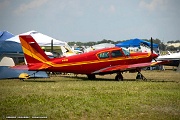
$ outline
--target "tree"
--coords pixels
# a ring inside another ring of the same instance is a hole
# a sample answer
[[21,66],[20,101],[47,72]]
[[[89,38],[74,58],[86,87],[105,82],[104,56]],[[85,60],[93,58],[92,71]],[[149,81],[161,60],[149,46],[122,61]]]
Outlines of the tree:
[[177,48],[173,46],[169,46],[168,45],[167,50],[172,51],[177,51]]
[[[78,46],[92,46],[98,44],[104,43],[108,43],[117,44],[117,43],[125,41],[125,40],[114,41],[112,40],[103,39],[103,40],[95,42],[91,42],[93,41],[82,43],[84,42],[73,42],[75,41],[71,42],[69,42],[67,43],[71,46],[74,46],[76,44]],[[173,51],[180,50],[180,46],[178,47],[171,46],[167,47],[168,46],[164,44],[161,40],[156,38],[156,39],[153,40],[153,43],[158,44],[159,48],[159,49],[165,51],[163,50],[168,50]],[[169,43],[180,43],[180,40],[172,41],[174,40],[166,42]],[[152,40],[148,39],[141,39],[149,42]]]
[[166,42],[169,43],[180,43],[180,40],[174,40],[176,41],[173,40],[171,41]]
[[175,43],[180,43],[180,40],[176,40]]
[[[159,49],[164,51],[166,49],[166,45],[162,42],[160,41],[162,40],[160,40],[156,38],[156,39],[153,40],[153,43],[158,44],[159,48]],[[143,39],[144,40],[149,41],[150,43],[151,39],[148,40],[144,39]]]

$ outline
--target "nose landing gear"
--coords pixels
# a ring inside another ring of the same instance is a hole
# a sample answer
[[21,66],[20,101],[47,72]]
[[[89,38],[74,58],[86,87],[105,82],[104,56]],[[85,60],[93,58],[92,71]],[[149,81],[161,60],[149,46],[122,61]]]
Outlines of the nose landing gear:
[[142,75],[140,71],[138,71],[136,78],[137,79],[141,79],[147,81],[147,79]]

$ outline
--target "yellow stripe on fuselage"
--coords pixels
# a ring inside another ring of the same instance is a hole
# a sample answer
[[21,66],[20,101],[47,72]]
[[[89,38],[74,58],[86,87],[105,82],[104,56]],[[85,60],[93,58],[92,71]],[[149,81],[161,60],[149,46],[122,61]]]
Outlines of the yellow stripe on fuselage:
[[147,55],[135,56],[128,58],[123,57],[110,59],[108,58],[103,60],[99,60],[87,61],[74,62],[68,63],[62,63],[58,64],[54,63],[50,64],[54,67],[58,67],[73,66],[79,65],[92,64],[106,62],[111,62],[121,60],[128,60],[133,59],[146,58],[150,56],[150,54]]

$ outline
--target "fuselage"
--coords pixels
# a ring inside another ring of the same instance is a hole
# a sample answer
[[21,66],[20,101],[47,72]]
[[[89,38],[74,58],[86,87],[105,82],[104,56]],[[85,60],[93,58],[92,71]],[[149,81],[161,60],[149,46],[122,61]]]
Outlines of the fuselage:
[[121,48],[117,47],[112,47],[114,48],[108,48],[97,50],[92,51],[87,53],[84,53],[67,57],[57,58],[51,59],[50,61],[52,66],[46,69],[48,71],[62,72],[66,72],[80,74],[92,74],[92,72],[105,68],[118,65],[125,65],[142,63],[151,62],[153,56],[153,58],[157,57],[157,55],[155,54],[151,55],[151,53],[140,53],[142,52],[136,53],[130,53]]

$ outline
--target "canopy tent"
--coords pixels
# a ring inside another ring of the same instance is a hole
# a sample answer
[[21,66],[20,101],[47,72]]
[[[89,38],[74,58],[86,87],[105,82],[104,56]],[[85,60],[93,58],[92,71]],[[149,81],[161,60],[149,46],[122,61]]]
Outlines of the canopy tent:
[[[67,43],[59,40],[57,40],[53,38],[43,34],[36,31],[30,31],[25,33],[19,34],[22,35],[31,35],[41,47],[47,47],[45,48],[46,50],[49,49],[49,46],[50,48],[53,41],[53,46],[59,51],[60,49],[62,52],[63,56],[67,56],[67,52],[62,50],[62,49],[66,49],[64,48],[68,49],[69,52],[68,55],[74,55],[75,53]],[[7,41],[12,41],[20,43],[19,36],[20,35],[16,35],[16,36],[6,40]],[[56,52],[57,52],[57,51],[53,51]]]
[[97,44],[90,47],[86,49],[85,48],[85,52],[87,52],[98,49],[107,48],[111,47],[115,47],[115,45],[110,43],[100,43],[102,44]]
[[15,36],[11,33],[7,31],[0,31],[0,41],[3,41],[10,38],[14,37]]
[[[3,66],[3,62],[2,65],[1,62],[1,61],[4,57],[8,57],[12,58],[15,63],[17,64],[21,63],[24,59],[23,58],[24,56],[21,45],[19,45],[21,44],[16,42],[10,41],[0,41],[0,65],[1,64],[0,67],[1,66]],[[5,62],[9,63],[8,61]]]
[[[25,33],[19,34],[22,35],[31,35],[36,41],[40,46],[51,46],[51,42],[53,39],[53,46],[63,46],[67,45],[67,43],[59,40],[57,40],[53,38],[43,34],[36,31],[30,31]],[[8,41],[12,41],[20,43],[19,36],[20,35],[17,35],[9,39],[6,40]]]
[[102,44],[93,45],[92,47],[95,49],[100,49],[104,48],[115,47],[115,45],[110,43],[100,43]]
[[[115,46],[122,47],[140,47],[140,46],[142,43],[150,47],[151,45],[151,43],[147,41],[142,40],[137,38],[133,39],[132,39],[122,42],[121,42],[115,45]],[[153,48],[158,48],[158,44],[154,44],[153,42]]]
[[20,43],[15,42],[11,41],[0,41],[0,54],[9,53],[23,53],[22,48],[20,44]]

